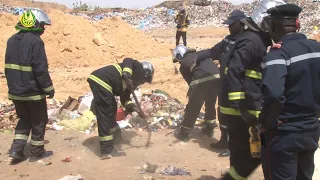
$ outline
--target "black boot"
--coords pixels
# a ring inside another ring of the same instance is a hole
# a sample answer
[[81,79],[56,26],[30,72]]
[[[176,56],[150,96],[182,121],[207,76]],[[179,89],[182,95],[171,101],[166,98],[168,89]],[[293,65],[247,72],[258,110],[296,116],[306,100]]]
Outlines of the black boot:
[[218,156],[221,157],[226,157],[230,156],[230,150],[229,149],[225,149],[221,151]]
[[42,159],[47,158],[53,155],[53,151],[45,151],[40,155],[33,155],[29,158],[29,162],[35,162]]
[[223,128],[220,128],[221,132],[221,136],[220,140],[216,143],[212,143],[210,146],[212,147],[210,148],[217,149],[227,149],[228,147],[228,138],[227,129]]
[[175,139],[176,137],[178,140],[186,142],[190,140],[189,133],[190,135],[190,130],[186,129],[182,127],[181,126],[179,130],[174,132]]
[[100,158],[101,160],[110,159],[113,157],[127,156],[126,155],[126,153],[124,152],[116,151],[118,150],[114,149],[109,153],[103,154],[101,154]]
[[207,136],[209,137],[213,137],[214,133],[214,129],[210,127],[205,127],[203,128],[202,129],[202,133]]
[[26,158],[23,152],[22,151],[20,152],[11,152],[9,156],[11,158],[14,160],[25,160]]

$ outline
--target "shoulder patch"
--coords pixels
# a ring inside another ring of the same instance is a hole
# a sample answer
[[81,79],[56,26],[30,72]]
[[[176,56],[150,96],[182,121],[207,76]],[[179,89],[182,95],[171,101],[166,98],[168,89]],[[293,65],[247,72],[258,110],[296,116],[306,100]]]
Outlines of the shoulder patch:
[[283,43],[282,42],[278,42],[278,43],[273,44],[272,49],[280,49],[281,48]]

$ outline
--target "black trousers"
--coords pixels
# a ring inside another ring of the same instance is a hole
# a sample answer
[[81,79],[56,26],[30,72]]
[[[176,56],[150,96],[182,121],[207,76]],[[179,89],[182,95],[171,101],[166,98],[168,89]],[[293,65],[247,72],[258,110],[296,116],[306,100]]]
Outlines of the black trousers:
[[177,47],[180,43],[180,39],[182,35],[183,41],[184,46],[187,46],[186,36],[186,32],[182,32],[178,30],[176,32],[176,45]]
[[299,132],[295,132],[275,130],[265,132],[261,135],[262,141],[262,164],[265,180],[312,180],[314,169],[314,154],[318,147],[319,136],[320,134],[320,130],[318,127],[317,129]]
[[112,152],[114,148],[113,134],[116,130],[120,130],[120,129],[116,121],[117,104],[113,94],[95,82],[88,80],[91,89],[94,97],[92,104],[93,111],[95,114],[97,118],[98,131],[100,142],[101,155],[102,154],[107,154]]
[[213,128],[215,124],[214,125],[214,121],[216,118],[216,113],[215,106],[218,93],[218,83],[219,83],[218,79],[217,79],[195,85],[190,89],[189,96],[189,100],[185,110],[184,119],[181,125],[181,128],[184,128],[186,132],[187,131],[191,132],[192,128],[193,129],[198,116],[201,110],[203,103],[205,103],[205,117],[206,127],[211,128]]
[[225,180],[234,179],[238,179],[234,177],[237,177],[246,178],[260,165],[261,161],[261,159],[256,158],[252,158],[250,150],[249,139],[250,139],[250,135],[248,131],[248,127],[246,122],[240,117],[242,116],[233,116],[229,115],[227,127],[228,127],[229,142],[230,154],[230,170],[228,175],[223,178]]
[[223,139],[227,140],[228,136],[227,128],[228,122],[229,117],[230,119],[230,115],[227,115],[220,112],[220,107],[218,107],[218,117],[219,123],[221,134],[221,139]]
[[16,111],[17,115],[19,118],[15,131],[15,136],[11,148],[11,152],[22,152],[26,146],[29,135],[31,130],[31,142],[30,140],[31,147],[30,151],[32,156],[36,157],[41,156],[44,152],[44,143],[45,129],[48,122],[47,108],[46,99],[38,101],[13,101]]

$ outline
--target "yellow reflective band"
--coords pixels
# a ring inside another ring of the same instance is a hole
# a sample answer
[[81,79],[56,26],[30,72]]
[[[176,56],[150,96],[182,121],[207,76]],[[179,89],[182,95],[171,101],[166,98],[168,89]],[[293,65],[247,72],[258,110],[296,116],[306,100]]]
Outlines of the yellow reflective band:
[[248,112],[258,118],[259,118],[259,113],[260,115],[261,111],[252,110],[248,110]]
[[122,70],[119,64],[114,64],[113,66],[117,69],[121,76],[122,76]]
[[220,78],[220,76],[221,75],[217,74],[215,75],[214,75],[203,78],[195,80],[190,83],[190,86],[194,86],[194,85],[209,81],[211,80]]
[[239,175],[235,169],[235,168],[231,166],[230,169],[229,173],[231,177],[235,180],[247,180],[247,178],[245,178]]
[[111,93],[114,93],[112,91],[112,87],[110,86],[106,83],[97,77],[93,75],[90,75],[89,78],[90,79],[94,81],[103,87]]
[[46,96],[45,95],[41,95],[29,96],[25,97],[17,96],[9,94],[8,97],[10,100],[14,100],[27,101],[35,101],[43,99],[45,99]]
[[262,79],[262,73],[252,70],[246,70],[245,76],[246,75],[248,77],[258,79]]
[[28,136],[23,134],[15,134],[15,135],[14,139],[19,140],[28,140]]
[[5,64],[5,69],[10,69],[22,71],[28,72],[32,72],[32,67],[30,66],[24,66],[13,64]]
[[125,104],[126,107],[128,104],[132,104],[134,102],[130,101],[127,101]]
[[224,72],[226,75],[228,71],[228,67],[226,67]]
[[245,99],[245,93],[243,92],[230,92],[232,93],[228,93],[229,100],[238,100]]
[[100,141],[108,141],[113,140],[113,136],[111,135],[109,136],[103,136],[99,137]]
[[49,86],[51,87],[44,88],[42,89],[46,92],[49,92],[55,89],[54,88],[53,86]]
[[44,145],[44,141],[36,141],[32,140],[30,141],[31,145],[38,146],[43,146]]
[[205,123],[214,124],[215,122],[215,120],[205,120]]
[[240,111],[236,109],[232,108],[228,108],[220,106],[219,107],[220,111],[222,114],[231,115],[237,116],[241,116]]
[[109,132],[112,133],[121,128],[117,126],[115,127],[110,129]]
[[123,72],[127,72],[131,74],[132,76],[132,70],[130,68],[126,67],[123,69]]

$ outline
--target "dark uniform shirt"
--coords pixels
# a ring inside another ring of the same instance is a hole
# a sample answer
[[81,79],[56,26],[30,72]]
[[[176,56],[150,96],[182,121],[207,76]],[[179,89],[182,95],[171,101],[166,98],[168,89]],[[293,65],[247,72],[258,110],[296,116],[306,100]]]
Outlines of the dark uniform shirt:
[[[263,103],[263,107],[260,119],[261,119],[262,127],[266,129],[272,129],[276,128],[282,130],[290,130],[297,131],[316,128],[320,127],[317,118],[317,110],[320,106],[320,44],[317,42],[312,40],[308,40],[305,35],[298,33],[285,35],[277,44],[273,46],[268,54],[264,57],[262,66],[263,70],[263,79],[261,88],[264,96]],[[282,123],[277,127],[279,121]]]
[[144,83],[144,70],[142,64],[138,61],[134,60],[130,58],[125,58],[122,63],[120,63],[103,67],[94,71],[89,77],[89,79],[94,81],[99,84],[105,88],[110,92],[116,96],[120,96],[121,102],[123,105],[127,104],[130,99],[130,91],[127,87],[122,75],[124,72],[129,74],[130,75],[134,85],[135,85],[135,89],[139,85]]
[[30,101],[44,99],[46,94],[54,90],[53,86],[48,70],[48,64],[44,44],[39,35],[31,32],[20,32],[13,35],[7,42],[7,47],[5,57],[5,73],[9,90],[9,99],[14,100]]

